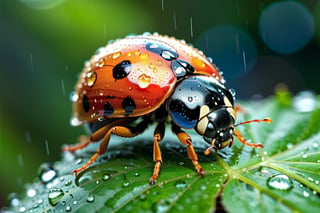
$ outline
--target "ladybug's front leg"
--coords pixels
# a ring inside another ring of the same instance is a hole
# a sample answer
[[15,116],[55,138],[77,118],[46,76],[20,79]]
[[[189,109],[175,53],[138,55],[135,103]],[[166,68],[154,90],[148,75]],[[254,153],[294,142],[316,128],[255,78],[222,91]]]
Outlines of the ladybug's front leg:
[[174,132],[181,143],[187,146],[187,150],[188,156],[192,161],[199,175],[200,174],[203,178],[204,174],[204,171],[198,161],[198,157],[196,153],[192,144],[192,140],[190,136],[188,134],[181,130],[182,129],[173,123],[172,124],[172,131]]

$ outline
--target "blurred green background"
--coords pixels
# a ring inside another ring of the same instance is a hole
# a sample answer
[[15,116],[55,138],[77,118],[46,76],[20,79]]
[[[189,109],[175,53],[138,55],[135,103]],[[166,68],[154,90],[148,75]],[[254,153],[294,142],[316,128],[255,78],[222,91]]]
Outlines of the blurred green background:
[[0,207],[8,204],[7,195],[11,192],[21,193],[26,183],[31,182],[36,178],[39,165],[44,162],[53,162],[60,159],[62,144],[74,144],[80,135],[85,133],[82,127],[75,128],[70,126],[71,106],[69,95],[72,91],[78,75],[82,68],[84,61],[90,58],[97,48],[106,44],[108,40],[123,37],[131,33],[155,32],[171,35],[191,43],[209,55],[223,72],[228,84],[236,90],[238,99],[249,99],[253,97],[266,97],[273,94],[275,86],[281,83],[286,83],[293,94],[302,90],[310,90],[319,94],[320,36],[320,2],[315,0],[292,1],[206,0],[121,0],[0,0],[0,156],[0,188]]

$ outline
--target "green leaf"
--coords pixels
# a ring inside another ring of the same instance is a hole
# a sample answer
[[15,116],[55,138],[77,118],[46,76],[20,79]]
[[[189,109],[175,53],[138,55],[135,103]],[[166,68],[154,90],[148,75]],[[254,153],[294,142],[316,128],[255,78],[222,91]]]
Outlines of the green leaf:
[[[14,212],[23,210],[37,212],[179,212],[211,212],[216,211],[239,212],[317,212],[320,208],[320,134],[319,130],[320,116],[320,109],[309,112],[298,112],[293,108],[274,99],[264,101],[243,103],[242,107],[248,112],[244,115],[239,115],[238,122],[250,119],[270,117],[274,120],[271,124],[261,123],[253,123],[239,126],[238,130],[249,140],[253,143],[262,143],[265,147],[261,149],[254,149],[243,145],[236,140],[233,146],[207,156],[203,154],[207,147],[199,135],[192,131],[189,132],[193,139],[195,148],[199,156],[199,161],[206,172],[203,178],[197,174],[192,163],[188,158],[185,147],[181,145],[173,134],[167,131],[165,140],[160,143],[163,156],[163,162],[160,175],[155,185],[149,185],[149,179],[153,171],[152,150],[152,127],[142,135],[134,138],[125,139],[113,136],[107,154],[98,158],[96,162],[85,171],[75,178],[71,172],[85,163],[95,151],[99,144],[93,144],[75,154],[64,153],[63,159],[51,166],[47,164],[42,167],[41,179],[47,183],[43,183],[38,180],[27,186],[26,193],[17,205],[8,208]],[[34,189],[35,195],[27,193]],[[48,177],[49,181],[43,178]]]

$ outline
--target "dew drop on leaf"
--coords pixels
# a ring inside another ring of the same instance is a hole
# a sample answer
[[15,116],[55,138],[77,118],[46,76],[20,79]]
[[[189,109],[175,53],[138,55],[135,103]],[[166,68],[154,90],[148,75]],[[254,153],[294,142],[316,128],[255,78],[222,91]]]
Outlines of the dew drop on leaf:
[[48,199],[50,203],[50,204],[54,206],[55,205],[63,198],[64,194],[63,190],[59,188],[53,188],[52,190],[51,188],[48,194]]
[[70,186],[72,184],[72,180],[68,179],[70,180],[66,180],[65,182],[65,186]]
[[66,206],[65,208],[66,212],[71,212],[72,209],[71,206]]
[[135,177],[139,177],[141,175],[137,172],[135,173],[134,174]]
[[103,181],[107,181],[111,179],[111,174],[107,173],[105,174],[103,174],[102,179]]
[[282,174],[278,174],[280,175],[275,175],[267,179],[267,184],[269,188],[275,189],[287,191],[293,188],[293,183],[291,179],[286,175]]
[[87,202],[92,203],[95,201],[95,197],[94,194],[90,193],[89,193],[87,197]]
[[140,196],[140,200],[143,201],[145,201],[147,199],[147,195],[145,194],[141,194]]
[[125,179],[123,182],[122,186],[125,188],[130,186],[130,184],[129,180]]
[[310,193],[306,191],[303,191],[303,196],[307,198],[308,197],[310,196]]
[[174,185],[176,186],[174,187],[181,189],[181,188],[185,188],[187,185],[187,183],[185,181],[181,180],[177,180]]
[[32,189],[28,189],[27,192],[27,196],[29,197],[33,197],[37,194],[36,190],[31,188]]

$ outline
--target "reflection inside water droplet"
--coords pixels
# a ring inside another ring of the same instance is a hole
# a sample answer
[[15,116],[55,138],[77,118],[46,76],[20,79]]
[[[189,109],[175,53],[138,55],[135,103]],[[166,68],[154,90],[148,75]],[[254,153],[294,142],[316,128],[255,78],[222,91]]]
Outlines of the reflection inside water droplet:
[[271,176],[273,177],[268,178],[267,183],[268,186],[273,189],[284,190],[286,191],[292,189],[293,187],[293,183],[291,179],[286,175],[282,174],[278,174],[280,175]]
[[175,187],[181,189],[181,188],[185,188],[187,185],[187,183],[185,181],[181,180],[177,180],[175,183]]
[[63,190],[59,188],[53,188],[52,190],[51,188],[48,194],[48,199],[50,203],[50,204],[54,206],[55,205],[63,198],[64,194]]

